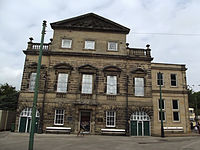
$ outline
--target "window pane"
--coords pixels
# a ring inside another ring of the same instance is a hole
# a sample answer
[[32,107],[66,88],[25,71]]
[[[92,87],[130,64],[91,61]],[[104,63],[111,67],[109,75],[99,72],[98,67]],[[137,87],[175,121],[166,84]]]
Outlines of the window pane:
[[107,94],[111,94],[116,95],[117,93],[117,76],[107,76]]
[[68,74],[59,73],[58,77],[57,88],[57,92],[61,92],[66,93],[67,89],[68,75]]
[[172,100],[173,105],[173,109],[179,109],[178,106],[179,108],[178,104],[178,100]]
[[[162,109],[165,109],[165,104],[163,99],[162,102]],[[159,105],[159,109],[161,109],[160,100],[158,100]]]
[[66,39],[62,39],[62,48],[71,48],[71,46],[72,40]]
[[115,42],[108,42],[108,50],[117,51],[117,43]]
[[[162,112],[162,115],[164,121],[165,119],[165,112]],[[161,120],[161,112],[159,110],[159,120]]]
[[177,86],[176,79],[176,74],[171,74],[171,86]]
[[29,85],[29,91],[34,91],[35,87],[36,73],[31,73]]
[[85,41],[85,49],[95,49],[95,41]]
[[82,93],[88,94],[92,94],[92,75],[89,75],[83,74],[82,81]]
[[144,96],[144,78],[135,78],[135,96]]
[[175,121],[179,121],[179,112],[173,112],[173,120]]
[[161,74],[157,73],[157,85],[160,85],[160,82],[162,86],[163,84],[163,73],[159,73]]

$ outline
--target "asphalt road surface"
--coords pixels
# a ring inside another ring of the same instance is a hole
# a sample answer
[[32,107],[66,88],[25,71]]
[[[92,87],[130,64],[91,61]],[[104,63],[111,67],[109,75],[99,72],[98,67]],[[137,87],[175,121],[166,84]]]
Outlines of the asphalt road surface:
[[[137,137],[115,136],[103,136],[91,135],[79,136],[73,135],[43,134],[35,134],[34,146],[34,150],[200,150],[200,136],[195,136],[173,137],[167,137],[163,138],[157,137]],[[0,132],[0,150],[28,150],[29,134],[23,133]]]

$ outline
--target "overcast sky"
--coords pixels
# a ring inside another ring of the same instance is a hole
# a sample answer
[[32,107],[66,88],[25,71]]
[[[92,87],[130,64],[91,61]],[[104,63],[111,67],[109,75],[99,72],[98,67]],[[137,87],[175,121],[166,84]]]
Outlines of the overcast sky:
[[35,42],[40,42],[42,23],[43,19],[48,22],[47,33],[45,36],[45,42],[49,42],[49,39],[52,37],[53,31],[50,27],[49,23],[77,16],[92,12],[132,29],[127,37],[127,41],[130,45],[130,47],[137,47],[144,48],[147,43],[151,45],[152,55],[154,58],[153,62],[180,64],[186,64],[187,69],[187,81],[190,86],[194,85],[196,90],[200,90],[200,63],[200,0],[0,0],[0,84],[8,83],[18,89],[20,89],[25,57],[22,51],[27,48],[27,42],[29,41],[29,37],[33,37]]

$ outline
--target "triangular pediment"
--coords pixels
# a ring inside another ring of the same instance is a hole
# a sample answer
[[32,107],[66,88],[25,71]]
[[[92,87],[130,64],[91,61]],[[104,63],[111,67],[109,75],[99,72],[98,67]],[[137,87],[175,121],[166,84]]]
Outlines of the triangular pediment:
[[54,69],[65,69],[72,70],[73,69],[72,66],[66,63],[58,63],[60,64],[56,64],[54,67]]
[[119,72],[123,71],[119,68],[115,66],[108,66],[104,68],[103,71],[106,72]]
[[51,22],[51,27],[54,29],[67,29],[74,30],[91,31],[110,32],[123,33],[128,34],[130,30],[130,29],[123,26],[119,24],[105,18],[100,16],[93,13],[90,13],[76,17],[64,20],[52,23]]
[[133,70],[132,69],[131,73],[138,74],[146,74],[146,70],[145,70],[141,68],[137,68]]
[[98,69],[88,64],[86,65],[81,66],[80,65],[79,70],[81,69],[92,70],[96,70]]

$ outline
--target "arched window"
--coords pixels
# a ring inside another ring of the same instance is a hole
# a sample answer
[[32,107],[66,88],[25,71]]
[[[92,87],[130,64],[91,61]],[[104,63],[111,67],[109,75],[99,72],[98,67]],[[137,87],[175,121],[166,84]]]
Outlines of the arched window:
[[150,118],[148,114],[144,112],[140,112],[136,111],[137,112],[134,112],[131,116],[130,120],[134,120],[145,121],[150,121]]
[[[32,117],[32,108],[26,108],[20,113],[20,117]],[[37,109],[36,113],[36,117],[39,117],[39,111]]]

